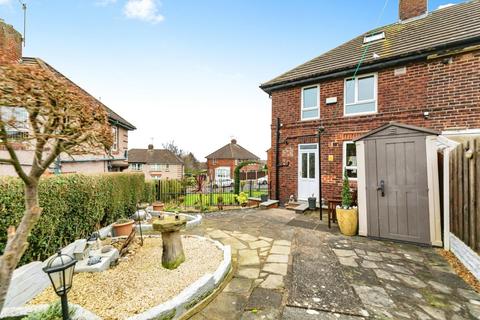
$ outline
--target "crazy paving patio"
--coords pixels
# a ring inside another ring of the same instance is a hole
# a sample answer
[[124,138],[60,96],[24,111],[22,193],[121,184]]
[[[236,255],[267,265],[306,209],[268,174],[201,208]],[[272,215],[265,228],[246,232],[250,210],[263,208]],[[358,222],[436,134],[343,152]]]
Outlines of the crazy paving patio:
[[455,274],[447,262],[438,254],[437,249],[358,237],[346,237],[341,235],[336,228],[329,229],[315,217],[306,217],[284,209],[250,210],[210,214],[205,217],[203,226],[192,231],[231,245],[236,262],[234,274],[228,285],[200,312],[191,319],[197,320],[238,319],[381,319],[480,319],[480,295]]

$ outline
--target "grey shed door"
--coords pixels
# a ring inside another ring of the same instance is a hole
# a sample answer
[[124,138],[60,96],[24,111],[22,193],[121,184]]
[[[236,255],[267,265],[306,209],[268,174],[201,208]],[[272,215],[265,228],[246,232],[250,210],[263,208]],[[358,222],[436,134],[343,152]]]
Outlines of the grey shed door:
[[[368,236],[412,242],[426,244],[430,244],[427,169],[426,156],[426,134],[413,131],[403,128],[390,128],[382,132],[378,132],[365,140],[366,152],[366,173],[368,224]],[[383,192],[380,188],[383,184]]]

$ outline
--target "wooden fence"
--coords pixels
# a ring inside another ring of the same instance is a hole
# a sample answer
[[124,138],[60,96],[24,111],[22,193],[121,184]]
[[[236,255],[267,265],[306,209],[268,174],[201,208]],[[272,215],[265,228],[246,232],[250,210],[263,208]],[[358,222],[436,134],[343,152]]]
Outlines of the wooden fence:
[[460,144],[456,149],[452,151],[450,161],[450,208],[451,232],[476,252],[480,254],[480,137],[473,139],[464,139]]

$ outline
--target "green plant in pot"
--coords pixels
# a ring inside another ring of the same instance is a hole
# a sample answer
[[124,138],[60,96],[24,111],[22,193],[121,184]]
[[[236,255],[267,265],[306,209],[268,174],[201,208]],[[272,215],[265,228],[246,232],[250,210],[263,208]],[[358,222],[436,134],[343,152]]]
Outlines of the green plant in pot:
[[336,213],[339,226],[341,233],[348,236],[352,236],[357,233],[358,223],[358,213],[357,208],[352,206],[352,195],[348,175],[345,169],[342,190],[342,202],[341,206],[336,208]]
[[223,196],[218,196],[217,199],[217,205],[219,210],[223,210],[224,202]]

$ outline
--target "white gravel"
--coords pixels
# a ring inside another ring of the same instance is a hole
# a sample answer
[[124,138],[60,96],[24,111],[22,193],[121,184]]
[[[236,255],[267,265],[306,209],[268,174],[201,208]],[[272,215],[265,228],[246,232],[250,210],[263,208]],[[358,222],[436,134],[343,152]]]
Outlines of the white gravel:
[[[72,291],[68,294],[69,302],[77,304],[95,313],[105,319],[124,319],[136,314],[143,312],[172,298],[178,294],[184,289],[207,273],[214,272],[223,259],[223,252],[212,243],[206,240],[190,237],[182,237],[186,260],[176,270],[167,270],[161,266],[162,246],[161,238],[146,238],[143,246],[137,252],[121,262],[118,266],[101,273],[81,273],[74,276]],[[34,299],[33,304],[47,303],[59,300],[50,287]]]

